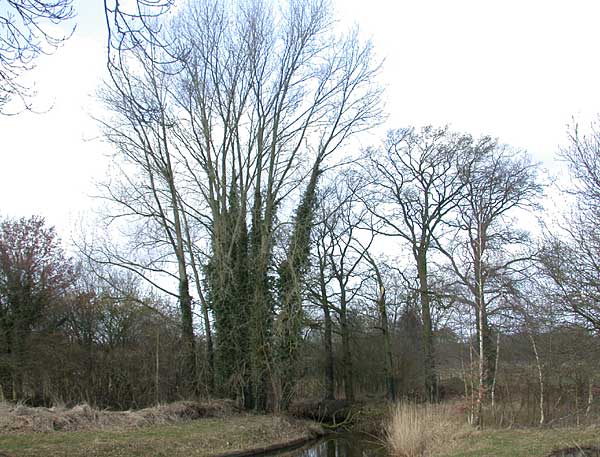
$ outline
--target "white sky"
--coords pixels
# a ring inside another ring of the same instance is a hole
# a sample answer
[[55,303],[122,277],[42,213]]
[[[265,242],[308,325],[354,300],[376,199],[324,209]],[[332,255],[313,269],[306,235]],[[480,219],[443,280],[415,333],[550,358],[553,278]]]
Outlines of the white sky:
[[[585,126],[600,110],[600,28],[597,24],[600,14],[600,1],[505,0],[336,0],[336,8],[344,22],[358,24],[365,36],[372,38],[378,55],[386,60],[381,77],[387,88],[385,96],[389,127],[451,124],[454,129],[475,134],[490,134],[511,145],[528,150],[533,157],[556,171],[558,165],[551,163],[560,143],[564,143],[565,127],[574,115]],[[14,117],[0,117],[0,214],[14,217],[40,214],[57,227],[63,238],[68,239],[75,222],[95,204],[89,196],[95,192],[94,182],[104,178],[107,160],[103,155],[107,146],[98,140],[97,125],[90,115],[99,112],[93,97],[104,70],[105,38],[101,0],[76,0],[78,29],[70,41],[54,55],[40,60],[36,72],[30,75],[38,82],[38,107],[53,106],[46,114],[24,113]]]

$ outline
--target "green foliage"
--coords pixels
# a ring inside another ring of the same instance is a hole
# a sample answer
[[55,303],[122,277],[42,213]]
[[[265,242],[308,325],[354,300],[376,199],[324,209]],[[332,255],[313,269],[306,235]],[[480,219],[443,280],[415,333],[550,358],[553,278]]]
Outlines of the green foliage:
[[290,238],[287,250],[287,256],[278,269],[279,277],[278,285],[281,309],[277,319],[277,338],[276,345],[277,349],[276,360],[281,389],[279,407],[286,411],[294,395],[294,387],[296,382],[299,348],[301,341],[301,330],[305,322],[303,308],[303,290],[305,286],[305,277],[309,267],[311,246],[311,231],[315,211],[317,183],[320,163],[318,161],[313,168],[310,180],[297,209],[292,234]]

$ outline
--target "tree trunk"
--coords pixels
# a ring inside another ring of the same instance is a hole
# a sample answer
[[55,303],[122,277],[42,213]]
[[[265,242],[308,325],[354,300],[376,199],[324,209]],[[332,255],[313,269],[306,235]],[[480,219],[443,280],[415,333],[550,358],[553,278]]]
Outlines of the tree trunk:
[[478,428],[483,428],[483,420],[482,415],[483,409],[483,405],[487,398],[490,383],[490,379],[489,361],[487,356],[488,352],[486,346],[489,342],[489,338],[485,338],[488,333],[487,324],[487,316],[483,292],[483,281],[481,275],[480,261],[476,259],[475,266],[476,290],[476,305],[478,330],[479,382],[474,424]]
[[201,309],[204,326],[206,341],[206,353],[208,369],[207,381],[209,394],[214,394],[215,380],[214,351],[213,346],[212,333],[208,311],[208,305],[201,286],[200,276],[193,248],[188,220],[185,212],[182,212],[185,231],[188,252],[190,257],[190,263],[194,277],[197,293],[200,299]]
[[[378,269],[376,269],[376,273],[379,287],[379,294],[377,302],[380,316],[382,333],[384,342],[385,360],[385,372],[387,396],[389,400],[393,402],[396,401],[396,390],[393,367],[393,356],[391,339],[389,329],[389,325],[386,306],[385,293],[384,285]],[[376,268],[375,264],[372,265]]]
[[423,325],[423,340],[424,362],[425,388],[427,397],[429,401],[434,402],[438,401],[438,392],[435,364],[433,332],[433,328],[431,316],[429,287],[428,284],[427,261],[426,254],[422,249],[417,255],[419,288],[419,294],[421,306]]
[[483,306],[478,306],[479,324],[479,336],[478,340],[479,346],[479,381],[474,421],[474,425],[481,430],[483,427],[483,417],[482,419],[483,405],[487,396],[487,390],[488,368],[487,360],[485,356],[484,345],[484,340],[481,335],[483,335],[484,310]]
[[287,249],[286,259],[279,268],[280,295],[281,300],[280,325],[278,334],[281,339],[276,343],[279,350],[277,359],[281,390],[281,397],[279,402],[280,410],[287,410],[295,392],[298,375],[297,371],[298,355],[301,342],[301,331],[303,312],[303,293],[306,272],[308,268],[311,248],[311,231],[313,223],[317,184],[320,171],[321,156],[317,156],[313,166],[309,182],[296,211],[293,230]]
[[539,355],[536,342],[533,334],[529,331],[529,336],[534,354],[536,362],[536,366],[538,373],[538,379],[540,391],[539,404],[539,411],[540,415],[539,424],[541,427],[545,422],[545,414],[544,410],[545,398],[545,389],[543,371],[543,367]]
[[250,312],[250,365],[252,392],[251,407],[256,411],[266,411],[267,407],[269,376],[272,376],[271,355],[270,344],[273,318],[271,298],[268,286],[268,268],[270,253],[270,223],[267,215],[260,217],[260,203],[255,201],[254,216],[251,239],[253,264],[252,274],[249,285],[253,290]]
[[324,316],[324,345],[326,358],[325,365],[325,400],[334,400],[335,398],[334,356],[333,352],[332,329],[332,322],[330,310],[326,299],[322,300],[322,305]]
[[351,402],[355,400],[353,373],[352,358],[352,354],[350,344],[350,331],[347,318],[347,305],[344,292],[342,291],[340,306],[340,328],[342,340],[342,354],[344,378],[344,388],[346,400]]
[[183,359],[184,363],[183,368],[184,383],[188,394],[195,394],[197,389],[196,380],[196,365],[195,342],[193,326],[192,303],[192,299],[189,290],[189,286],[187,274],[185,274],[179,278],[179,294],[181,317],[182,345]]
[[500,347],[500,333],[498,330],[496,340],[495,359],[492,379],[491,392],[491,404],[493,410],[495,406],[495,396],[497,381],[497,376],[499,363]]
[[333,349],[333,325],[331,315],[331,311],[327,291],[325,273],[325,263],[320,257],[319,262],[319,278],[320,300],[321,307],[323,311],[324,327],[324,332],[323,336],[325,353],[325,400],[335,400],[335,373],[334,369],[335,361]]

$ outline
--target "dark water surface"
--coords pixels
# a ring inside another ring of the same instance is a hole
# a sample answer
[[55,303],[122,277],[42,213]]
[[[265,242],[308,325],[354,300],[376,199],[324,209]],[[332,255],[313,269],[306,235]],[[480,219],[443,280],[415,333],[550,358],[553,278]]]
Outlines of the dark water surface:
[[280,457],[386,457],[389,455],[384,447],[382,442],[373,437],[360,434],[334,434],[312,444],[291,451],[273,454]]

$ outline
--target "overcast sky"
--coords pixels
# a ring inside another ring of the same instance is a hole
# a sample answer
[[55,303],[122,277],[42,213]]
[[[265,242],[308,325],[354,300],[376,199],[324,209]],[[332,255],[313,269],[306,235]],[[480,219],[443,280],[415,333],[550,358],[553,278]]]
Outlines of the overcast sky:
[[[343,23],[357,23],[365,36],[372,38],[378,55],[386,60],[381,76],[386,88],[387,127],[449,124],[456,130],[499,137],[502,142],[524,149],[555,172],[562,165],[552,162],[560,144],[564,143],[566,126],[573,116],[585,125],[600,111],[600,60],[597,55],[600,44],[600,1],[487,0],[337,0],[336,7]],[[35,102],[39,108],[53,107],[45,114],[24,113],[14,117],[0,117],[0,215],[16,216],[43,215],[67,240],[74,224],[94,203],[90,197],[95,191],[94,183],[105,175],[107,146],[98,139],[97,125],[91,115],[100,113],[93,97],[104,72],[105,51],[102,4],[100,0],[76,0],[78,29],[72,39],[54,55],[40,60],[37,70],[29,76],[36,80],[39,96]],[[363,143],[374,141],[372,137],[363,139]]]

